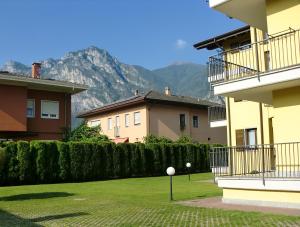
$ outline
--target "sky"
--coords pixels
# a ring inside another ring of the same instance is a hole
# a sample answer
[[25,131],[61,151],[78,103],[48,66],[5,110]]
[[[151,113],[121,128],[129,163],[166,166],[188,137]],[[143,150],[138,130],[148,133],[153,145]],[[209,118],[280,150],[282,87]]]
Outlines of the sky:
[[0,67],[9,60],[14,60],[28,65],[35,61],[51,58],[57,59],[63,57],[67,52],[83,49],[93,45],[108,51],[124,63],[143,66],[149,69],[161,68],[176,62],[191,62],[205,64],[211,52],[203,50],[199,51],[193,48],[193,44],[206,39],[242,26],[245,24],[230,18],[210,8],[205,0],[41,0],[1,0],[0,5],[1,10],[0,17],[1,34],[0,39]]

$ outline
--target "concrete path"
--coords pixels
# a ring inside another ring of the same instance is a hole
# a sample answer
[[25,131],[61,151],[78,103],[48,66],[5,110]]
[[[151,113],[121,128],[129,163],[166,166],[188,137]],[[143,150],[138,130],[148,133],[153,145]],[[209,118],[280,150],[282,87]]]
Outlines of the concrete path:
[[205,208],[214,208],[228,210],[242,211],[251,212],[259,212],[276,214],[294,216],[300,216],[300,209],[279,208],[273,207],[254,206],[248,205],[244,205],[228,204],[222,203],[222,198],[220,197],[214,197],[210,198],[202,199],[195,200],[183,201],[177,203],[188,206],[202,207]]

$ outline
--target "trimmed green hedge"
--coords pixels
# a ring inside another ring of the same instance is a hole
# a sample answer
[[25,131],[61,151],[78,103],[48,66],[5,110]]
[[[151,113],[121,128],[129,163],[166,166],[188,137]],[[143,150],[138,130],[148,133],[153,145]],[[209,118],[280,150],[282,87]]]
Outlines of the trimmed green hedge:
[[116,144],[104,142],[100,143],[84,142],[71,142],[37,141],[27,142],[21,141],[19,142],[9,142],[4,144],[0,148],[0,175],[1,185],[31,184],[40,183],[75,182],[120,178],[158,176],[165,175],[167,167],[172,166],[176,169],[176,174],[182,174],[186,173],[186,169],[185,165],[188,161],[192,163],[191,173],[210,171],[208,157],[209,145],[201,144],[154,143],[144,144],[139,143],[133,144]]

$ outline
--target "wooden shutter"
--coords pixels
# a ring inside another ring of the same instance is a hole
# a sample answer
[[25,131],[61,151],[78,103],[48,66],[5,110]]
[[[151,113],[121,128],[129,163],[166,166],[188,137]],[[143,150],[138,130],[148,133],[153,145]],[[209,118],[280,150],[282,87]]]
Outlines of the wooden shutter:
[[244,131],[243,129],[239,129],[237,130],[236,131],[236,146],[243,146],[244,144]]

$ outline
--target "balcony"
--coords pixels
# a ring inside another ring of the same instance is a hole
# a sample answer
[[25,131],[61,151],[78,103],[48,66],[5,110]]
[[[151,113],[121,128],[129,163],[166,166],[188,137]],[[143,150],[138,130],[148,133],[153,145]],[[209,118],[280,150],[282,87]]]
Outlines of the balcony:
[[234,147],[226,147],[212,148],[210,155],[210,159],[211,167],[216,178],[252,179],[260,179],[264,181],[269,178],[291,179],[291,178],[300,180],[300,142],[294,142],[292,143],[268,144],[254,146]]
[[252,101],[262,102],[268,104],[272,104],[272,91],[276,89],[282,89],[300,85],[300,30],[290,29],[271,36],[266,39],[261,41],[219,53],[209,58],[209,70],[208,79],[214,88],[215,95],[222,95]]
[[223,127],[227,125],[226,116],[226,107],[224,106],[212,106],[214,107],[209,107],[208,110],[209,123],[211,128],[219,127]]
[[223,13],[228,16],[231,17],[238,19],[248,24],[258,28],[267,32],[266,6],[265,0],[247,0],[249,1],[241,0],[210,0],[209,3],[210,7],[218,11]]

